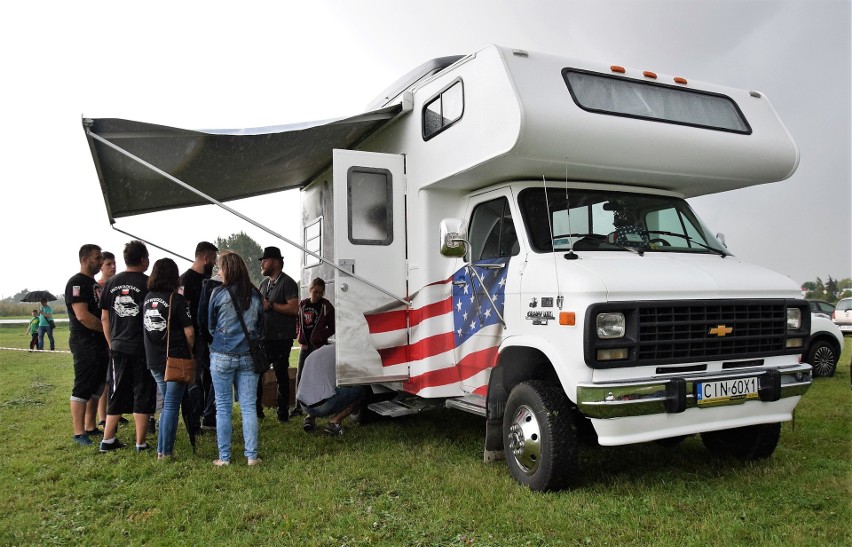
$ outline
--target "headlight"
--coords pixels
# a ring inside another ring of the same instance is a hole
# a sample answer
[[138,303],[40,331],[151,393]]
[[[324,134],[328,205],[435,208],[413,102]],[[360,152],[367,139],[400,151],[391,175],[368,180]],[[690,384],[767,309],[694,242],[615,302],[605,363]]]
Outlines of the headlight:
[[[617,312],[599,313],[596,318],[596,331],[599,339],[611,339],[623,337],[625,334],[625,317],[623,313]],[[789,318],[788,325],[789,327]]]
[[787,308],[787,328],[790,330],[797,330],[801,327],[802,323],[801,310],[797,308]]

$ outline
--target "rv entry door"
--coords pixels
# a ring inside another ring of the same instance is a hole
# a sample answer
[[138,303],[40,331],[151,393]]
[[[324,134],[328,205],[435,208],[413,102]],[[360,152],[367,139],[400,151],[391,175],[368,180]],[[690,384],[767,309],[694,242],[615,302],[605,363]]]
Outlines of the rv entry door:
[[408,378],[407,349],[407,287],[404,156],[346,150],[333,150],[334,245],[336,262],[346,273],[335,270],[335,281],[337,381],[339,385],[400,381]]

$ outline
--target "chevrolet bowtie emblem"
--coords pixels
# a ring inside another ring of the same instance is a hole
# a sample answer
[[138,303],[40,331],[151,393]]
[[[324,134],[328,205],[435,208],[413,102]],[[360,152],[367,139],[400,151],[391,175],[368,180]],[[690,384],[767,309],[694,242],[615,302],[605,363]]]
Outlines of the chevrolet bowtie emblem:
[[733,328],[728,327],[724,325],[719,325],[709,330],[709,334],[718,336],[719,337],[723,337],[732,332]]

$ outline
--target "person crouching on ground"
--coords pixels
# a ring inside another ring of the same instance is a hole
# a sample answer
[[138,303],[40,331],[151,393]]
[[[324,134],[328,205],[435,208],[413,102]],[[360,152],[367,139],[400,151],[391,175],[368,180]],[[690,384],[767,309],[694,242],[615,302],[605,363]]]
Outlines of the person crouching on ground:
[[214,338],[210,346],[211,358],[211,374],[214,387],[216,406],[216,427],[219,458],[212,463],[219,467],[229,465],[231,454],[233,387],[235,381],[241,411],[244,442],[244,453],[250,466],[262,462],[258,456],[258,420],[256,408],[257,386],[259,375],[255,373],[249,343],[237,314],[241,315],[247,331],[252,339],[260,338],[263,331],[263,316],[261,295],[251,282],[245,263],[239,255],[233,252],[223,251],[219,259],[219,268],[223,284],[215,289],[210,298],[208,317],[208,327]]
[[301,381],[298,386],[296,397],[301,404],[307,415],[304,420],[303,428],[307,432],[313,431],[315,427],[315,417],[332,416],[331,421],[325,426],[325,431],[333,435],[342,435],[344,431],[341,422],[355,410],[366,393],[364,386],[336,386],[335,357],[335,348],[333,344],[328,344],[311,353],[306,360]]
[[194,342],[194,330],[186,299],[178,291],[180,283],[178,268],[174,261],[166,258],[155,261],[148,283],[149,291],[145,298],[143,308],[144,342],[147,365],[159,389],[163,399],[157,448],[158,459],[162,459],[173,455],[180,406],[188,385],[180,382],[166,382],[164,378],[167,356],[183,358],[191,358],[190,349]]

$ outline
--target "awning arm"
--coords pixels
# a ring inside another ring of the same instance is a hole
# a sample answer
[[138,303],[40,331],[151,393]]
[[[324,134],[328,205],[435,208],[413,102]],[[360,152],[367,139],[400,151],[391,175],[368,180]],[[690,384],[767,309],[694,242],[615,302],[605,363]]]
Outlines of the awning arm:
[[315,258],[337,270],[364,283],[374,289],[409,307],[410,302],[363,278],[341,267],[296,243],[282,235],[259,223],[175,177],[133,154],[125,150],[104,138],[94,133],[87,126],[85,134],[127,157],[209,202],[219,207],[284,242]]
[[141,241],[146,244],[154,247],[172,255],[192,263],[195,261],[183,256],[175,252],[158,245],[150,241],[125,231],[118,228],[112,223],[112,229],[126,235],[130,237]]

